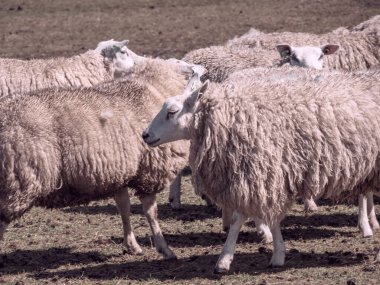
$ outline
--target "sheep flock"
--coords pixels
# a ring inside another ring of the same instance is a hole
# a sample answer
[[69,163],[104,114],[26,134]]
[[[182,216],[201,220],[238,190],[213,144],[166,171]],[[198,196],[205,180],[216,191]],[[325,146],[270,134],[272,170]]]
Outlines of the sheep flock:
[[[287,265],[285,241],[282,236],[281,223],[297,200],[303,201],[306,214],[304,219],[318,211],[319,200],[343,201],[357,207],[358,238],[374,238],[380,229],[375,210],[375,197],[380,195],[380,14],[350,28],[342,27],[324,34],[283,32],[267,33],[252,28],[245,34],[231,39],[224,44],[190,51],[181,59],[165,59],[139,55],[132,51],[133,42],[104,39],[91,50],[74,56],[26,60],[0,57],[0,240],[7,236],[7,228],[34,207],[59,208],[80,205],[109,198],[114,199],[121,217],[123,230],[123,246],[128,254],[141,255],[144,251],[134,233],[131,221],[131,192],[138,197],[152,233],[152,243],[164,259],[181,259],[181,252],[171,248],[159,224],[160,210],[155,197],[166,188],[170,187],[169,202],[174,210],[182,208],[181,195],[182,173],[187,166],[191,169],[191,180],[195,193],[204,199],[207,206],[220,214],[220,228],[228,233],[215,268],[207,268],[217,274],[229,273],[239,233],[245,221],[252,220],[264,243],[274,246],[269,264],[272,268]],[[380,249],[375,248],[371,262],[380,263]]]

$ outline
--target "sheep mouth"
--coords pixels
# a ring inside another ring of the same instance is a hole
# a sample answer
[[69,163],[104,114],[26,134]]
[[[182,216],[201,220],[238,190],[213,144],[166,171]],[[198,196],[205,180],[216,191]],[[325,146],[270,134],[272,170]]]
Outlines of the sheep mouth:
[[147,144],[151,147],[157,146],[157,144],[160,140],[160,138],[157,139],[151,142],[147,142]]

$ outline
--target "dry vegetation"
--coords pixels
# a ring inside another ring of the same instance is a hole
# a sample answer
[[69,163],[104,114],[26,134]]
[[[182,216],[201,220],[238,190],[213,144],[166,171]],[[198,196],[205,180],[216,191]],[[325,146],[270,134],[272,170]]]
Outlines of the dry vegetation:
[[[183,211],[172,211],[166,201],[168,193],[161,193],[159,207],[160,224],[169,244],[180,258],[176,261],[163,261],[152,246],[149,228],[137,199],[133,199],[133,223],[138,240],[145,251],[144,256],[133,256],[123,253],[121,220],[112,201],[93,202],[89,205],[55,210],[35,208],[10,226],[0,247],[0,283],[19,284],[168,284],[378,284],[380,279],[380,265],[373,265],[374,249],[380,248],[380,234],[376,233],[374,238],[362,239],[357,228],[357,206],[327,204],[321,207],[318,213],[305,218],[302,205],[296,205],[283,224],[283,232],[288,252],[286,266],[279,269],[267,268],[271,253],[271,246],[261,244],[252,224],[247,222],[240,235],[237,250],[230,274],[222,277],[212,273],[226,236],[221,230],[220,214],[217,210],[204,206],[202,201],[195,196],[187,178],[184,187]],[[252,0],[226,1],[178,0],[156,1],[108,1],[72,0],[46,1],[42,0],[20,1],[1,0],[0,5],[0,57],[41,57],[76,54],[95,46],[97,42],[112,37],[116,39],[130,38],[132,48],[138,52],[166,57],[179,56],[192,49],[222,43],[228,39],[245,32],[252,26],[268,31],[298,31],[325,32],[343,25],[355,25],[373,15],[380,14],[380,2],[367,0],[298,1],[294,0],[278,1]]]

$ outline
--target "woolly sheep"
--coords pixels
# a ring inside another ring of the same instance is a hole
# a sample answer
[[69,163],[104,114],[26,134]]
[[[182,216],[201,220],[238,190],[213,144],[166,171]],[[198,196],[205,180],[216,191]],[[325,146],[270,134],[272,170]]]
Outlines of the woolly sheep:
[[[339,47],[336,45],[327,45],[321,48],[304,46],[300,47],[292,47],[284,45],[278,45],[278,52],[274,50],[257,48],[253,49],[244,47],[240,48],[219,46],[214,46],[196,50],[190,52],[184,56],[183,60],[187,62],[204,66],[208,71],[208,78],[212,81],[217,82],[221,82],[227,78],[233,72],[243,69],[255,67],[264,67],[281,66],[286,63],[302,67],[307,67],[321,69],[323,62],[322,56],[334,53]],[[282,54],[288,53],[288,56],[283,56],[283,59],[280,58],[278,53]]]
[[368,32],[338,32],[336,31],[320,35],[304,33],[294,33],[290,32],[276,33],[261,33],[251,37],[247,36],[243,36],[240,38],[236,38],[227,42],[226,46],[232,48],[248,47],[267,50],[271,50],[277,45],[282,45],[284,42],[290,49],[290,54],[288,51],[282,56],[297,59],[296,49],[293,46],[307,45],[323,47],[326,43],[332,42],[340,45],[339,51],[331,56],[325,58],[325,66],[329,69],[339,69],[352,71],[357,70],[369,69],[371,66],[379,64],[380,56],[380,41],[379,37],[376,33],[369,30]]
[[82,54],[67,58],[35,59],[30,60],[10,59],[4,58],[0,59],[0,98],[13,97],[36,90],[55,87],[90,87],[105,81],[108,81],[130,71],[133,66],[134,62],[128,53],[129,51],[126,46],[129,40],[119,42],[111,40],[100,42],[95,50],[90,50]]
[[192,79],[182,95],[167,99],[162,108],[143,133],[143,140],[152,147],[180,139],[186,139],[191,141],[189,161],[193,172],[193,183],[196,190],[206,195],[220,207],[233,212],[232,221],[227,239],[215,269],[216,273],[228,272],[234,254],[236,240],[241,227],[247,217],[261,218],[270,228],[274,239],[274,249],[270,264],[274,266],[283,266],[285,259],[285,248],[280,229],[280,223],[296,198],[312,193],[316,197],[332,198],[339,197],[344,193],[348,195],[356,195],[370,189],[376,189],[379,182],[380,110],[380,72],[373,72],[357,77],[346,74],[338,79],[334,77],[329,80],[317,83],[310,81],[303,84],[267,84],[239,81],[234,84],[201,83],[197,76]]
[[7,224],[21,216],[33,206],[43,206],[48,208],[63,207],[110,197],[114,197],[122,218],[124,233],[124,243],[130,253],[138,254],[142,251],[135,238],[130,225],[130,203],[127,187],[134,188],[142,203],[144,212],[151,227],[156,248],[167,259],[176,257],[167,245],[157,221],[157,208],[155,197],[186,163],[189,147],[182,143],[174,143],[153,150],[148,148],[143,142],[140,135],[146,122],[151,119],[162,103],[165,97],[180,94],[186,84],[184,76],[174,71],[171,65],[160,59],[147,59],[134,67],[134,72],[128,77],[90,88],[60,90],[56,89],[44,90],[33,95],[4,101],[0,106],[0,154],[2,158],[0,168],[0,239]]
[[[239,71],[232,74],[227,78],[224,84],[233,84],[237,81],[257,81],[263,84],[284,83],[293,84],[304,84],[304,81],[311,81],[316,83],[325,81],[326,80],[331,80],[331,77],[335,77],[338,81],[342,77],[347,76],[343,73],[338,71],[330,71],[304,70],[292,67],[283,67],[281,68],[253,68]],[[376,230],[380,229],[379,223],[377,220],[373,200],[373,192],[369,192],[365,195],[359,195],[359,216],[358,225],[363,237],[369,237],[374,235],[372,229]],[[304,201],[306,210],[311,205],[315,205],[315,209],[317,207],[312,197],[308,196]],[[350,75],[354,77],[365,75],[365,72],[357,72]],[[272,237],[268,236],[264,238],[270,241]]]

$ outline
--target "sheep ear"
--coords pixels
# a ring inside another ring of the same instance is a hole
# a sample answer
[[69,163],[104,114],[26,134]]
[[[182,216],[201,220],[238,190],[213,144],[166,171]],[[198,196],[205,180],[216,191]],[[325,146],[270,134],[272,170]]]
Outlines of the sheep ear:
[[329,44],[321,47],[322,51],[325,55],[329,55],[334,53],[338,50],[340,46],[339,45],[335,45]]
[[209,80],[206,80],[202,85],[191,93],[185,101],[185,103],[188,107],[193,108],[197,100],[199,100],[208,87],[209,83]]
[[279,44],[281,45],[277,45],[276,47],[282,58],[286,57],[290,55],[292,51],[292,47],[290,45],[284,44]]
[[123,47],[128,45],[129,44],[129,40],[123,40],[121,43],[120,47]]

